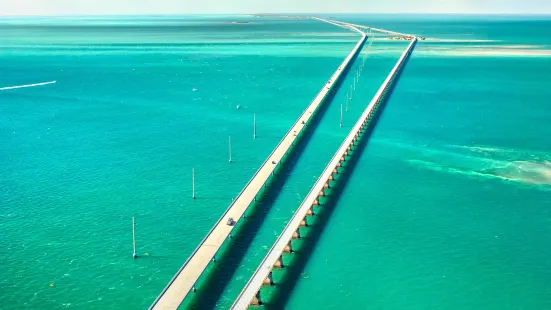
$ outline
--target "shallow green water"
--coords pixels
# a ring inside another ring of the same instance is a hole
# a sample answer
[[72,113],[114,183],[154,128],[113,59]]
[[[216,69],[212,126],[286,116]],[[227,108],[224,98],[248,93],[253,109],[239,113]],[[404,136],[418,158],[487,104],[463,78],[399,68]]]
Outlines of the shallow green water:
[[[4,19],[0,24],[2,73],[0,87],[56,80],[57,84],[0,92],[0,239],[0,291],[0,303],[15,308],[147,308],[355,44],[357,35],[321,22],[247,17],[196,16],[188,17],[57,19]],[[412,17],[338,16],[342,19],[440,39],[465,39],[471,42],[423,42],[419,44],[324,229],[310,236],[317,246],[303,253],[288,277],[299,279],[276,288],[269,303],[275,307],[302,308],[437,308],[542,309],[551,306],[549,247],[550,199],[551,109],[548,103],[551,57],[521,53],[528,50],[549,51],[550,20],[453,18],[449,21]],[[257,212],[239,229],[257,232],[254,238],[238,237],[228,249],[244,255],[208,271],[216,278],[185,305],[228,308],[338,146],[398,57],[405,42],[375,41],[342,130],[337,124],[344,92],[336,93],[292,170],[280,172],[285,182],[256,207]],[[131,259],[131,215],[137,218],[138,260]],[[507,56],[476,54],[490,45],[495,50],[513,49]],[[195,168],[197,200],[191,200],[191,168]],[[252,139],[252,113],[257,113],[258,139]],[[232,136],[233,162],[228,164],[227,139]],[[252,23],[227,25],[226,21],[248,21]]]

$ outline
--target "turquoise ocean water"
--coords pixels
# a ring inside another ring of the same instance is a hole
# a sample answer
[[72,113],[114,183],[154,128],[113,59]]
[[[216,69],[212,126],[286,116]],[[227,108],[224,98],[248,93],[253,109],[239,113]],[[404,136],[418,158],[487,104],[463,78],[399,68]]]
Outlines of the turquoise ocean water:
[[[360,38],[347,30],[317,21],[245,16],[155,16],[151,17],[11,18],[0,20],[0,61],[3,71],[0,87],[55,81],[52,85],[0,91],[0,308],[147,308]],[[327,224],[312,227],[286,273],[275,273],[276,279],[288,280],[266,292],[268,307],[296,309],[372,308],[383,309],[551,309],[551,252],[551,105],[551,17],[332,15],[336,19],[426,36],[416,48],[341,194],[319,218]],[[306,137],[301,156],[292,158],[273,186],[238,228],[237,236],[223,249],[225,253],[200,281],[200,290],[183,304],[195,308],[227,308],[245,284],[400,55],[407,43],[376,38],[368,54],[360,81],[339,129],[339,112],[352,78],[348,77],[320,117],[317,128]],[[132,260],[131,217],[136,216],[138,260]],[[191,200],[191,168],[195,168],[197,200]],[[233,163],[228,163],[228,135],[232,138]],[[253,113],[257,119],[258,138],[253,140]]]

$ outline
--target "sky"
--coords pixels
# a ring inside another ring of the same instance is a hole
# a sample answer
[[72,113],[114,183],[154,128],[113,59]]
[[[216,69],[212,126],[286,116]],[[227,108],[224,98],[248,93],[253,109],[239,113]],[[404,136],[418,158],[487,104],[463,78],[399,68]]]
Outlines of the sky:
[[232,14],[267,13],[436,13],[487,14],[551,14],[551,0],[384,0],[378,1],[360,0],[216,0],[0,0],[0,16],[21,15],[93,15],[116,14],[124,15],[129,14],[209,14],[213,13]]

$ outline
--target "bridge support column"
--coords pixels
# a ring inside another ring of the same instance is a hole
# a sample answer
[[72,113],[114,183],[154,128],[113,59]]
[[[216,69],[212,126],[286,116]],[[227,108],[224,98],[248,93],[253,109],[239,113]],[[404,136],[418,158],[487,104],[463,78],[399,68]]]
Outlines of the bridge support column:
[[274,267],[277,268],[282,268],[286,267],[284,266],[282,257],[281,255],[275,263],[274,262]]
[[259,306],[257,305],[262,305],[262,302],[260,296],[260,289],[253,298],[251,302],[251,305],[254,305]]
[[306,218],[304,218],[300,223],[300,225],[298,226],[307,227],[308,225]]
[[291,242],[289,242],[285,247],[283,251],[287,253],[293,253],[292,246]]
[[325,195],[323,191],[324,190],[320,191],[321,192],[317,195],[321,197]]
[[270,286],[274,284],[272,274],[272,273],[271,271],[268,275],[268,277],[263,281],[263,285],[268,286]]
[[317,200],[316,198],[313,203],[313,206],[317,206],[320,205],[319,202],[318,198]]
[[311,208],[307,211],[307,215],[312,216],[314,215],[313,209]]
[[328,182],[324,184],[324,188],[326,189],[331,187],[330,186]]
[[300,239],[301,237],[300,230],[298,229],[293,233],[292,238],[295,239]]

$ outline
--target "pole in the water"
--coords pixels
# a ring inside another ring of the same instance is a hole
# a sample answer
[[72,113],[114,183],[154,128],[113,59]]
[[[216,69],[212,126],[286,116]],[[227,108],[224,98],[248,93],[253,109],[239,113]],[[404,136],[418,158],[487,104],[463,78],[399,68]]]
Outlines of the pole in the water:
[[195,191],[194,176],[194,168],[192,168],[192,197],[193,199],[197,198],[195,196]]
[[231,136],[229,136],[229,161],[231,164],[232,160],[231,145]]
[[343,114],[342,109],[342,103],[340,106],[340,127],[342,127],[342,118]]
[[353,91],[352,90],[352,86],[350,86],[350,100],[352,100],[353,96],[352,97]]
[[132,227],[133,245],[133,258],[137,258],[136,247],[135,229],[135,219],[136,218],[132,217]]
[[253,117],[253,136],[255,140],[256,138],[256,115],[254,112]]
[[348,109],[348,97],[346,100],[346,110],[345,110],[347,113]]

